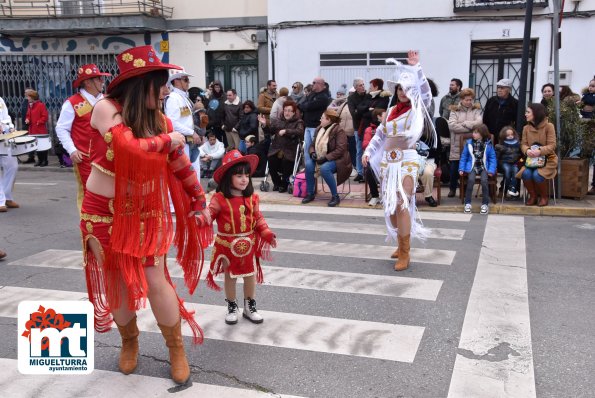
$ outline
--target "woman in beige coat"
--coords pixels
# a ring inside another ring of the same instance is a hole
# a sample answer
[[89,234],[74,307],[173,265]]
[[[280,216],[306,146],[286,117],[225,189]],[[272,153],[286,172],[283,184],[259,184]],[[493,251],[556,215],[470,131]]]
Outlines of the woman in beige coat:
[[449,117],[448,124],[450,132],[450,153],[449,157],[450,169],[450,188],[448,197],[455,197],[459,176],[459,163],[461,150],[460,145],[460,135],[467,133],[472,133],[474,128],[483,123],[482,114],[479,103],[474,104],[475,94],[474,90],[470,88],[464,88],[459,95],[460,100],[459,104],[450,107],[451,112]]
[[[521,152],[528,158],[534,158],[545,157],[545,166],[537,168],[531,168],[523,166],[517,175],[517,178],[521,178],[530,196],[525,205],[530,206],[536,205],[545,207],[548,203],[548,193],[547,180],[552,179],[556,176],[558,159],[556,153],[556,139],[555,130],[553,124],[549,122],[546,116],[546,109],[541,103],[530,103],[526,109],[525,116],[528,123],[523,129],[521,144]],[[538,195],[540,198],[538,203],[537,199]]]

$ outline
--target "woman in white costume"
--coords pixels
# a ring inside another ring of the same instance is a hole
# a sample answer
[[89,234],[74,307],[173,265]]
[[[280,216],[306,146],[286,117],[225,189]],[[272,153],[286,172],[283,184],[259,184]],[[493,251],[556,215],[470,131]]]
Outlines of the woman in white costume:
[[[419,157],[415,149],[416,143],[422,135],[424,128],[424,121],[432,119],[427,110],[433,98],[430,87],[419,63],[419,53],[415,51],[408,51],[408,65],[404,65],[393,59],[386,61],[397,64],[397,80],[394,94],[398,97],[395,105],[387,111],[385,120],[377,129],[362,158],[364,166],[370,165],[381,181],[381,190],[388,233],[387,240],[398,241],[398,247],[391,257],[398,258],[394,269],[398,271],[407,269],[410,259],[410,237],[424,239],[427,235],[427,230],[422,226],[415,204],[415,193],[419,164]],[[394,83],[389,81],[389,89]],[[435,143],[436,137],[432,127]]]

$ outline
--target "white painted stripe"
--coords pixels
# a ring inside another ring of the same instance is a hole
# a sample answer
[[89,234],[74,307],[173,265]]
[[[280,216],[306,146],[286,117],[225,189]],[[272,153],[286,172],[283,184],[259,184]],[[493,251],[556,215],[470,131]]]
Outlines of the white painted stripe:
[[[205,332],[205,337],[211,339],[318,352],[338,354],[412,363],[416,354],[424,332],[424,327],[344,319],[267,311],[259,311],[265,319],[263,324],[257,325],[242,319],[239,325],[234,326],[226,325],[224,319],[226,312],[226,306],[205,305],[186,302],[187,308],[195,311],[197,320]],[[0,316],[16,318],[18,302],[25,300],[86,300],[86,293],[5,286],[0,288]],[[138,313],[139,330],[160,333],[153,315],[148,308]],[[182,332],[185,336],[192,336],[190,328],[185,323]]]
[[[273,251],[306,254],[310,254],[322,256],[332,256],[384,260],[390,260],[390,256],[395,248],[394,246],[354,244],[346,243],[313,241],[284,239],[277,239],[277,248]],[[412,262],[429,263],[434,264],[451,265],[455,255],[455,251],[446,250],[415,248],[411,248],[410,253]]]
[[[386,228],[384,224],[372,224],[325,221],[299,220],[282,219],[269,217],[267,223],[271,229],[275,230],[280,229],[341,233],[354,234],[377,235],[386,236]],[[437,239],[462,240],[466,230],[459,229],[437,228],[428,228],[430,231],[430,238]]]
[[488,398],[514,398],[518,397],[531,398],[536,396],[533,362],[528,297],[524,224],[523,217],[500,216],[489,215],[474,281],[471,291],[449,390],[449,398],[477,397]]
[[126,375],[119,372],[100,370],[94,370],[91,374],[74,377],[70,375],[24,375],[18,372],[17,360],[4,358],[0,358],[0,389],[5,397],[19,397],[26,396],[47,397],[72,397],[73,392],[84,392],[84,396],[91,397],[113,396],[126,397],[144,397],[167,396],[175,392],[175,397],[187,398],[206,397],[229,398],[265,398],[269,397],[294,398],[300,397],[290,395],[271,393],[198,383],[193,382],[190,386],[179,387],[172,381],[168,379],[134,374]]
[[[335,207],[333,208],[324,206],[300,205],[284,205],[261,203],[260,210],[266,212],[284,212],[298,214],[319,214],[338,215],[355,216],[384,217],[384,211],[381,209],[373,209],[341,207]],[[469,222],[472,215],[460,213],[426,212],[422,212],[422,220],[439,220],[448,221]]]
[[[285,267],[263,266],[265,278],[264,285],[307,289],[314,290],[408,298],[435,301],[442,286],[442,281],[437,280],[391,276],[317,270]],[[9,263],[8,266],[30,266],[69,269],[82,269],[81,262],[82,252],[66,250],[46,250],[46,251]],[[181,267],[177,266],[169,266],[170,276],[182,279],[183,275]],[[176,260],[170,257],[167,264],[172,264]],[[208,269],[209,263],[205,261],[204,270]],[[203,271],[202,279],[206,277],[207,272]]]
[[15,185],[22,185],[41,186],[54,186],[59,184],[57,183],[50,183],[30,182],[15,182]]
[[364,294],[427,300],[435,301],[437,297],[443,282],[439,280],[412,278],[395,276],[375,275],[294,268],[266,266],[262,268],[265,276],[265,284],[287,287],[350,293]]

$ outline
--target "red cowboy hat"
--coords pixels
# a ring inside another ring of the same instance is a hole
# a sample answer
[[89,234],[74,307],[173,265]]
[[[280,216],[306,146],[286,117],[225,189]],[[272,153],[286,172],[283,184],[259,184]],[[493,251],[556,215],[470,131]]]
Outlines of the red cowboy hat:
[[78,88],[82,82],[82,81],[96,77],[103,76],[113,76],[109,73],[100,72],[99,68],[94,64],[87,64],[78,68],[77,73],[78,74],[77,78],[73,83],[73,88]]
[[131,48],[125,51],[116,56],[116,59],[120,73],[110,83],[106,91],[108,93],[124,80],[150,72],[158,70],[176,69],[181,71],[182,67],[171,64],[162,63],[155,50],[151,45],[148,45]]
[[245,162],[250,164],[250,176],[255,172],[259,162],[258,156],[253,154],[243,156],[240,151],[234,149],[225,154],[222,161],[222,165],[216,169],[214,173],[213,178],[218,185],[226,172],[226,171],[236,164]]

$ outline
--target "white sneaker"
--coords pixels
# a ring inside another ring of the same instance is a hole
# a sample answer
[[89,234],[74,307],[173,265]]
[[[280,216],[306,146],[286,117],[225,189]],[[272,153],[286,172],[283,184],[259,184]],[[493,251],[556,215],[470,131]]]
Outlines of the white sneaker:
[[244,300],[243,317],[254,323],[258,324],[263,322],[262,316],[257,312],[256,305],[256,300],[249,298],[245,299]]
[[488,205],[482,204],[480,210],[480,214],[488,214],[489,210],[489,209]]
[[464,213],[471,213],[472,208],[471,204],[465,204],[464,209]]
[[369,206],[375,206],[379,204],[380,203],[380,199],[377,197],[372,197],[368,203]]
[[516,190],[510,189],[512,190],[508,190],[507,192],[509,196],[515,197],[519,196],[519,194]]
[[228,303],[228,312],[225,318],[226,325],[227,324],[232,325],[237,323],[238,321],[238,306],[236,301],[231,301],[226,299],[225,301]]

